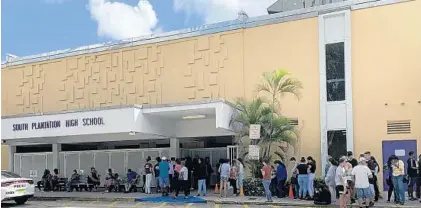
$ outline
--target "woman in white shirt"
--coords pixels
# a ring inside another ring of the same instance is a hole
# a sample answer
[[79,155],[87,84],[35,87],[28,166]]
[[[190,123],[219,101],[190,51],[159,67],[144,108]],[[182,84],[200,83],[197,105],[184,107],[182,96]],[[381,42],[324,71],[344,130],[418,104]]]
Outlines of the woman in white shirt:
[[[181,161],[181,169],[180,170],[178,174],[178,179],[177,183],[178,183],[175,193],[175,195],[173,198],[173,199],[177,198],[180,190],[183,189],[184,191],[185,197],[183,198],[187,199],[188,198],[189,190],[189,183],[188,178],[189,172],[186,166],[185,165],[185,161]],[[180,161],[177,161],[178,164]],[[178,170],[173,170],[176,171]]]

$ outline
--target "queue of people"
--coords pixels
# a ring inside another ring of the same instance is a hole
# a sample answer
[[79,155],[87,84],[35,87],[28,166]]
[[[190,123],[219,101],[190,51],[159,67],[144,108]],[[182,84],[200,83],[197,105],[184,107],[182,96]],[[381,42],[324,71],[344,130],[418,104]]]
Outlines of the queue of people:
[[[347,152],[347,155],[337,159],[329,157],[327,166],[325,170],[325,182],[330,193],[329,202],[338,203],[340,207],[345,207],[348,202],[353,203],[357,201],[360,207],[371,207],[381,198],[378,182],[378,175],[381,168],[373,155],[368,150],[358,158],[354,157],[352,152]],[[176,158],[156,157],[157,164],[153,165],[149,156],[142,170],[144,194],[152,194],[151,187],[152,180],[156,179],[156,193],[160,193],[164,196],[168,196],[173,192],[173,197],[177,197],[180,191],[184,192],[185,197],[189,196],[191,190],[196,188],[198,191],[197,196],[206,196],[211,175],[214,171],[208,158]],[[274,166],[271,165],[269,160],[263,160],[261,172],[263,185],[267,201],[272,201],[272,195],[282,198],[287,196],[288,192],[285,188],[285,184],[289,179],[294,199],[315,200],[315,175],[317,168],[316,161],[310,156],[306,158],[301,157],[298,163],[294,157],[290,158],[288,166],[279,160],[274,161]],[[394,203],[404,205],[406,200],[405,193],[405,186],[408,186],[408,200],[416,200],[420,198],[421,176],[421,155],[417,158],[414,152],[409,152],[410,158],[405,162],[395,155],[391,155],[384,167],[385,172],[384,179],[388,187],[387,202],[391,202],[392,194]],[[242,190],[245,173],[245,168],[242,158],[234,160],[221,159],[216,166],[217,181],[220,186],[220,197],[227,197],[229,186],[232,186],[234,196],[238,195],[238,189]],[[60,176],[58,168],[54,170],[52,175],[49,170],[45,170],[42,180],[38,182],[38,187],[43,186],[45,190],[58,190]],[[108,169],[104,184],[106,192],[119,191],[122,184],[121,178],[117,173],[113,173],[112,169]],[[128,168],[126,181],[123,188],[126,193],[136,189],[136,185],[141,175]],[[94,189],[100,186],[100,175],[93,166],[87,178],[89,184],[93,184]],[[72,191],[71,185],[80,180],[83,171],[74,170],[67,184],[67,190]]]
[[[347,156],[343,156],[337,160],[333,158],[329,158],[329,167],[326,174],[325,181],[328,186],[331,193],[332,201],[339,199],[339,203],[340,207],[346,207],[347,202],[354,203],[357,199],[359,207],[371,207],[378,201],[381,196],[378,184],[378,175],[380,170],[380,166],[374,156],[368,151],[361,155],[359,159],[354,158],[352,152],[348,152]],[[388,191],[387,202],[391,202],[392,193],[395,196],[393,202],[400,205],[404,205],[406,201],[405,190],[406,185],[408,189],[408,196],[409,200],[416,200],[420,198],[421,178],[421,154],[417,160],[414,152],[409,152],[409,158],[406,163],[395,155],[390,155],[384,167],[385,172],[384,179],[388,187]]]

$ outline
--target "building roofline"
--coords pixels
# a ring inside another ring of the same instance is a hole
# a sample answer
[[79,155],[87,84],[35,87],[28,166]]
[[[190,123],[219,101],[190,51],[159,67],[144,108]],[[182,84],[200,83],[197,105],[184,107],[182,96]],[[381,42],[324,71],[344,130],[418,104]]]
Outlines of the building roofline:
[[230,102],[223,99],[211,99],[209,100],[205,100],[185,102],[174,103],[164,104],[159,104],[153,105],[149,104],[145,105],[123,105],[111,106],[92,108],[88,108],[71,110],[57,111],[41,113],[32,113],[12,115],[6,116],[2,116],[1,119],[5,119],[22,118],[38,116],[51,115],[55,115],[72,113],[76,113],[94,111],[111,110],[116,109],[135,108],[140,109],[153,108],[157,108],[172,107],[179,106],[198,105],[214,103],[223,103],[228,105],[236,109],[235,105]]
[[348,1],[333,3],[306,8],[255,17],[250,17],[243,21],[237,20],[226,21],[213,24],[206,25],[185,29],[144,36],[122,40],[109,42],[100,44],[96,44],[69,49],[60,50],[39,54],[14,58],[1,64],[2,68],[30,63],[52,60],[65,57],[76,56],[84,54],[93,53],[129,47],[161,42],[199,36],[204,35],[241,29],[250,28],[273,24],[277,24],[283,22],[294,21],[309,18],[316,17],[320,14],[324,14],[329,12],[348,9],[354,10],[358,9],[362,9],[391,4],[411,1],[415,0],[350,0]]

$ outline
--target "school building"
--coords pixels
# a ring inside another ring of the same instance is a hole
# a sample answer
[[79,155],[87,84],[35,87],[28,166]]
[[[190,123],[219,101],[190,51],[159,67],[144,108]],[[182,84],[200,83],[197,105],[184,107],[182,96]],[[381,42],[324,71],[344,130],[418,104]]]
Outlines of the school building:
[[303,83],[302,98],[298,100],[288,96],[281,98],[282,112],[288,117],[297,121],[300,138],[296,157],[312,155],[321,164],[317,172],[321,174],[328,155],[342,155],[349,149],[357,155],[369,149],[381,164],[392,153],[406,160],[409,151],[421,152],[421,0],[370,0],[324,1],[280,0],[268,8],[269,15],[254,17],[239,12],[239,19],[194,28],[103,44],[99,44],[23,57],[10,57],[2,66],[2,169],[9,169],[24,176],[40,178],[44,168],[58,168],[68,175],[74,168],[87,170],[93,165],[102,173],[110,167],[121,173],[130,168],[136,170],[141,168],[146,156],[193,156],[210,157],[214,164],[222,157],[236,157],[236,148],[230,119],[237,111],[231,103],[237,97],[252,98],[257,95],[255,88],[262,74],[280,68],[286,68]]

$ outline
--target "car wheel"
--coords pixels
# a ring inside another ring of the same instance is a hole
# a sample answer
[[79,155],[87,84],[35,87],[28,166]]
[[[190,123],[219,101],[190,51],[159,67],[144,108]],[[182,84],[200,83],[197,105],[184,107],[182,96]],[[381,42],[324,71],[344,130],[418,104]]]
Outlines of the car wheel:
[[20,197],[22,198],[17,198],[13,200],[17,203],[15,204],[21,205],[25,204],[28,200],[28,198],[26,197]]

